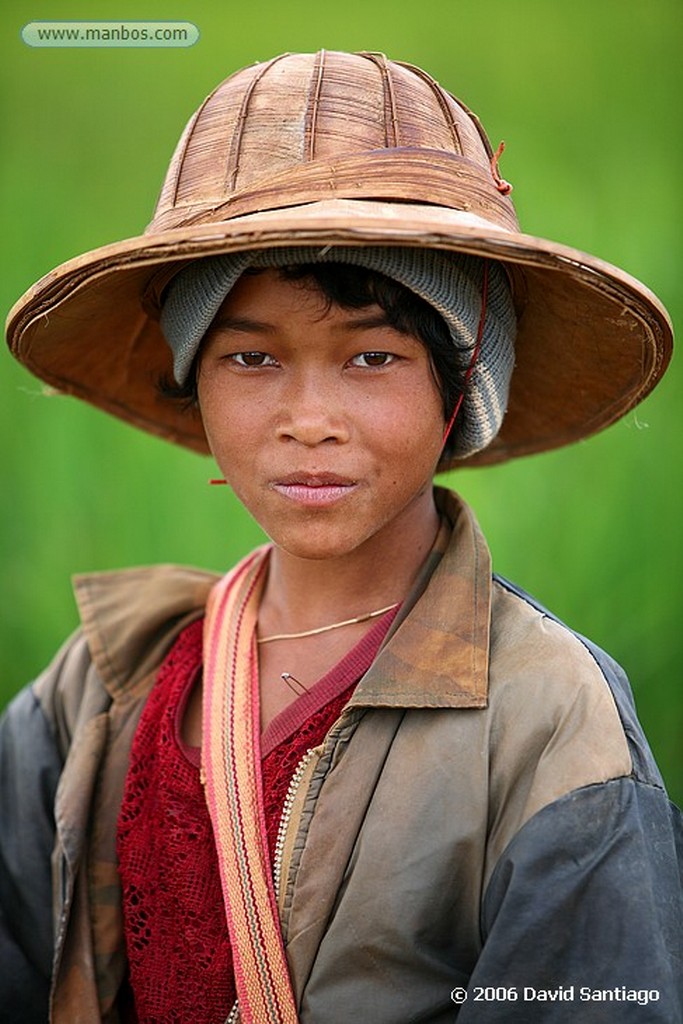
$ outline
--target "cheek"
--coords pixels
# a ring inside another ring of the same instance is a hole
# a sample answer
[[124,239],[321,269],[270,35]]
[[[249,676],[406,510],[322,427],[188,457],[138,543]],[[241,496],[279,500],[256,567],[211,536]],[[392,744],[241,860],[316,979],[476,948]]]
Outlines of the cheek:
[[425,372],[406,394],[402,410],[403,419],[410,427],[410,434],[420,446],[426,444],[431,448],[440,446],[445,427],[443,399],[436,383],[426,368]]
[[231,462],[240,456],[248,445],[248,438],[245,434],[244,425],[251,422],[242,415],[239,396],[222,387],[218,388],[211,382],[200,378],[198,389],[198,405],[210,449],[218,462],[224,461],[227,454]]
[[416,386],[409,388],[386,409],[382,421],[377,424],[377,435],[380,439],[387,467],[391,466],[392,476],[397,484],[432,477],[442,451],[445,426],[441,394],[430,378],[416,382]]

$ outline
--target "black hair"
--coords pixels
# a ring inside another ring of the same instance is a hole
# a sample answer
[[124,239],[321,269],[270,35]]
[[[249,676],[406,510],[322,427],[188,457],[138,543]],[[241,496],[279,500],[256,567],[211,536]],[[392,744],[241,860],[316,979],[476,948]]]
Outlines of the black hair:
[[[467,360],[462,358],[462,349],[457,357],[452,337],[445,321],[432,305],[401,284],[379,272],[346,264],[310,264],[284,266],[277,271],[284,280],[312,282],[326,299],[329,306],[336,305],[346,309],[362,309],[371,305],[379,305],[393,329],[416,338],[422,343],[429,354],[432,372],[442,397],[445,421],[449,420],[463,389]],[[180,385],[164,377],[159,380],[159,390],[164,397],[183,402],[190,408],[198,403],[197,376],[201,350],[200,346],[184,383]],[[445,455],[451,454],[453,429],[445,447]],[[246,274],[256,274],[264,272],[252,267]]]

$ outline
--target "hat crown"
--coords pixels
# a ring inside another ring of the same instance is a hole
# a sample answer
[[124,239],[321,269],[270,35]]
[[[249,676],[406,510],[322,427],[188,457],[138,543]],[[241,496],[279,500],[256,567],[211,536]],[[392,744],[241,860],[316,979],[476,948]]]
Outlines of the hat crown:
[[492,148],[476,116],[424,72],[408,64],[391,61],[381,54],[320,51],[315,54],[287,54],[243,69],[226,79],[210,94],[189,122],[174,153],[148,233],[153,233],[197,223],[213,223],[252,213],[331,198],[383,199],[434,204],[469,211],[504,229],[517,230],[516,214],[492,161]]

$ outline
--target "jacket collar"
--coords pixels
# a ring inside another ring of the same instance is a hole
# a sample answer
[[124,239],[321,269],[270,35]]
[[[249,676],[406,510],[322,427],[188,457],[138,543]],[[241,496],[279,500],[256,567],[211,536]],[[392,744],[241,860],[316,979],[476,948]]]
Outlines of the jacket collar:
[[135,693],[140,686],[148,688],[150,674],[155,672],[178,633],[189,623],[203,614],[210,587],[220,578],[208,572],[174,565],[160,565],[76,576],[73,583],[83,629],[91,655],[106,688],[113,698]]
[[418,579],[375,662],[359,684],[351,703],[357,706],[413,707],[485,707],[487,703],[490,619],[492,581],[490,553],[472,511],[455,493],[437,487],[435,493],[438,506],[446,522]]

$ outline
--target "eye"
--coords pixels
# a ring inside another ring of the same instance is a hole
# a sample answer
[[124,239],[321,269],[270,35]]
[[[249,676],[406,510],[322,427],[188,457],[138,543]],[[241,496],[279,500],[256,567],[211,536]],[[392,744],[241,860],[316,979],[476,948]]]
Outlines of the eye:
[[371,351],[358,354],[350,360],[351,365],[355,366],[373,368],[386,366],[395,361],[397,357],[391,353],[382,351]]
[[247,368],[259,368],[267,366],[277,366],[277,362],[273,357],[266,353],[258,351],[250,351],[246,352],[240,352],[231,354],[228,358],[234,362],[239,366]]

